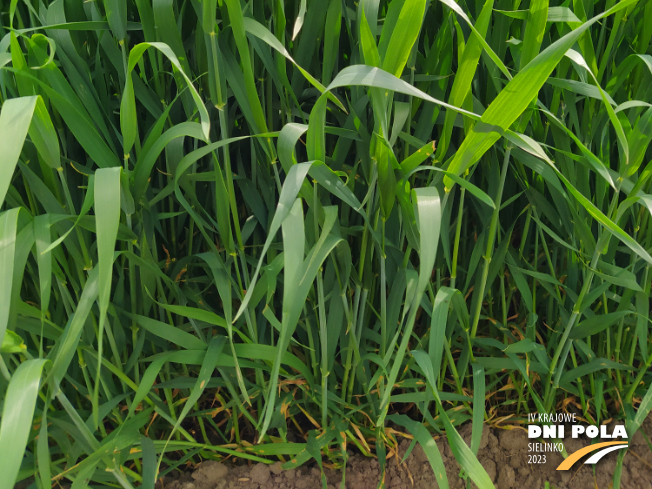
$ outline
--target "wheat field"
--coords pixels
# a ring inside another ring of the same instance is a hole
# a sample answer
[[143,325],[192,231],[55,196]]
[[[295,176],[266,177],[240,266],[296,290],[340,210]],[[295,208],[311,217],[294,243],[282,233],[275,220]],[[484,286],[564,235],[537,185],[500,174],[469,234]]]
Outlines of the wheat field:
[[[6,0],[0,3],[0,395],[0,489],[25,481],[35,487],[153,487],[157,479],[190,462],[231,457],[295,467],[311,461],[344,466],[348,447],[382,463],[406,433],[422,445],[443,489],[449,485],[433,435],[445,433],[466,479],[483,488],[494,487],[477,457],[483,423],[524,423],[528,412],[573,412],[592,425],[611,418],[624,422],[631,437],[652,408],[650,321],[652,218],[652,4],[651,0],[590,1],[264,0]],[[470,446],[463,442],[457,428],[468,421],[474,427]],[[625,451],[621,451],[614,480],[617,489]]]

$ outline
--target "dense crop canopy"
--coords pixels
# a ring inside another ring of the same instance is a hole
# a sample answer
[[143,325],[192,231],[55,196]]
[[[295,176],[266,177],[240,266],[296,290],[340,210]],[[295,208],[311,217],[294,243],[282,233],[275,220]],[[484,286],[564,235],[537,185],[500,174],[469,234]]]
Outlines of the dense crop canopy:
[[[323,457],[341,467],[351,446],[383,464],[403,436],[414,437],[423,447],[442,488],[448,485],[440,453],[430,436],[445,433],[465,477],[483,489],[494,485],[476,457],[483,425],[507,417],[516,424],[532,412],[571,411],[593,425],[612,417],[625,420],[631,437],[652,408],[652,354],[649,319],[652,257],[652,45],[652,0],[547,2],[387,0],[256,0],[10,1],[0,4],[0,428],[0,489],[26,479],[43,488],[72,481],[72,487],[154,487],[156,479],[191,461],[232,456],[269,463],[281,459],[287,469]],[[469,420],[473,429],[469,446],[459,434],[458,427]],[[619,483],[622,450],[614,487]]]

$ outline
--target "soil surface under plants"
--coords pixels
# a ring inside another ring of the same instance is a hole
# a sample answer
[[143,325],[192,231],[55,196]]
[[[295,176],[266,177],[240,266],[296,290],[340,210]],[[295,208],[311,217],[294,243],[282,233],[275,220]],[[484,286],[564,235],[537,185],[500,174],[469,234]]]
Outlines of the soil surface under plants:
[[[543,489],[547,481],[551,489],[608,489],[612,487],[618,452],[611,452],[594,466],[577,463],[569,471],[556,471],[563,458],[559,453],[547,452],[545,464],[528,464],[528,439],[525,431],[519,427],[511,429],[496,429],[484,426],[478,458],[498,489]],[[242,466],[205,460],[192,471],[176,474],[176,478],[166,477],[156,485],[158,489],[317,489],[321,487],[320,470],[315,466],[303,466],[298,469],[282,470],[280,461],[270,466],[261,463]],[[439,487],[436,478],[420,445],[416,445],[404,463],[399,463],[410,446],[408,439],[399,443],[399,455],[389,459],[387,464],[386,485],[387,489],[398,488],[430,489]],[[633,438],[624,459],[620,488],[627,489],[652,488],[652,454],[643,435],[639,431]],[[380,476],[378,461],[355,453],[347,462],[345,481],[347,489],[376,489]],[[443,459],[451,489],[463,489],[466,482],[460,477],[461,471],[445,438],[441,437],[436,441]],[[326,469],[325,473],[329,489],[340,488],[342,476],[341,469]],[[572,453],[586,445],[589,441],[569,438],[564,440],[567,452]],[[459,431],[468,444],[471,434],[471,425],[467,424]],[[642,429],[649,439],[652,435],[652,418],[648,418]]]

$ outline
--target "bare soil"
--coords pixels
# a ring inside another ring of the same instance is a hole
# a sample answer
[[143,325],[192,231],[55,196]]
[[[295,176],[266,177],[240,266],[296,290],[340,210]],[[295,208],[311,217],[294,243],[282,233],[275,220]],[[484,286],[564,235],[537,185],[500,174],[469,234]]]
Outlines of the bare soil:
[[[538,464],[528,463],[528,443],[536,440],[529,440],[525,431],[521,428],[505,429],[491,429],[485,426],[478,456],[497,489],[544,489],[547,481],[551,489],[611,489],[618,452],[609,453],[596,465],[576,464],[570,471],[557,471],[556,467],[563,461],[561,454],[550,452],[546,453],[546,463]],[[177,479],[165,478],[157,484],[157,489],[318,489],[322,487],[319,468],[307,466],[291,470],[283,470],[278,462],[272,465],[260,463],[249,465],[235,465],[213,461],[205,461],[197,466],[193,472],[186,472]],[[400,464],[399,456],[387,460],[386,489],[406,488],[429,489],[440,487],[421,447],[417,444],[405,463]],[[652,489],[652,452],[640,432],[633,437],[624,460],[620,488],[625,489]],[[378,460],[358,455],[349,458],[346,468],[345,483],[346,489],[376,489],[380,476]],[[442,455],[451,489],[461,489],[467,487],[464,479],[460,478],[460,469],[444,437],[436,441]],[[342,479],[342,470],[324,469],[329,489],[339,489]],[[567,437],[564,441],[568,453],[572,453],[589,443]],[[471,426],[467,425],[459,430],[465,441],[470,442]],[[643,428],[648,437],[652,439],[652,418],[648,418]],[[399,446],[400,455],[404,455],[409,446],[409,441],[405,440]]]

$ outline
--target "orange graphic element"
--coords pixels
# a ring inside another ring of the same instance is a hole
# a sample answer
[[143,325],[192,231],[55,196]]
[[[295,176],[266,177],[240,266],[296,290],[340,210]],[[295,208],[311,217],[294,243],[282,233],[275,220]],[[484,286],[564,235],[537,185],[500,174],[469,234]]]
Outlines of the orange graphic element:
[[567,458],[558,466],[556,470],[567,470],[571,468],[577,461],[585,455],[592,452],[604,447],[616,445],[627,445],[627,442],[604,442],[585,447],[577,451],[572,454]]

